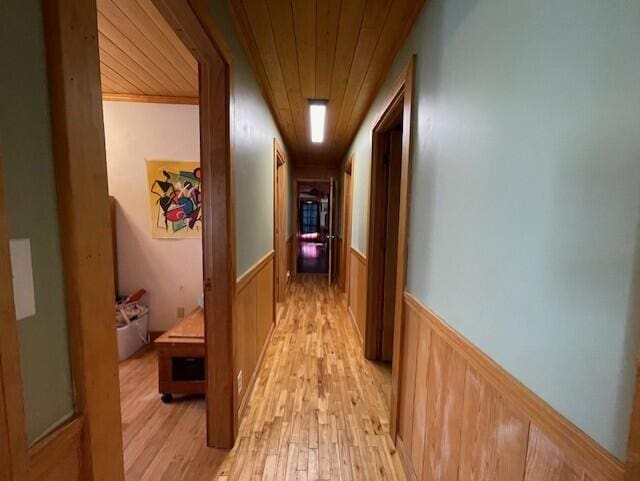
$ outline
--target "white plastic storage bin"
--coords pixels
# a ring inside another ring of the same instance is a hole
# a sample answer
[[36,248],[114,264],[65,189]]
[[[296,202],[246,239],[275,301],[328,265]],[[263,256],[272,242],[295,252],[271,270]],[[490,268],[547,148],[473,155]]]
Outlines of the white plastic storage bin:
[[119,360],[121,361],[129,358],[145,345],[148,339],[148,313],[122,327],[117,327],[117,337]]

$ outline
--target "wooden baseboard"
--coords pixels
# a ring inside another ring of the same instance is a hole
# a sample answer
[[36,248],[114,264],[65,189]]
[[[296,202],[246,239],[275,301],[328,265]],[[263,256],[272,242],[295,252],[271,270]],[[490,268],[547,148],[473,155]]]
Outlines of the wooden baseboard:
[[[440,463],[443,469],[450,469],[460,473],[460,479],[479,470],[490,478],[497,475],[492,469],[500,465],[509,472],[522,473],[526,479],[555,480],[623,481],[625,465],[555,410],[409,293],[405,293],[399,389],[398,437],[402,439],[409,464],[417,474],[417,479],[429,480],[434,474],[421,469]],[[424,440],[430,437],[444,440],[445,445],[435,448]],[[441,456],[448,451],[446,459]]]

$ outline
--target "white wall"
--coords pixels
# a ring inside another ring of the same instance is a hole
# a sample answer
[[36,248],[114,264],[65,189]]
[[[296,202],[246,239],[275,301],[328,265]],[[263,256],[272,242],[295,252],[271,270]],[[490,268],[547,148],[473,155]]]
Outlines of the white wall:
[[150,330],[163,331],[173,326],[177,320],[177,307],[182,306],[187,313],[196,306],[198,297],[202,291],[202,248],[200,239],[168,240],[151,238],[146,166],[146,160],[198,161],[200,157],[198,107],[190,105],[149,104],[118,102],[104,102],[104,116],[109,192],[118,201],[117,216],[119,290],[122,295],[144,287],[148,292],[145,302],[150,305]]
[[407,289],[506,369],[615,455],[624,458],[635,371],[634,357],[640,324],[638,316],[640,168],[640,1],[542,0],[537,2],[504,0],[433,0],[426,5],[349,152],[355,155],[352,245],[366,253],[372,128],[392,84],[413,53],[417,55]]

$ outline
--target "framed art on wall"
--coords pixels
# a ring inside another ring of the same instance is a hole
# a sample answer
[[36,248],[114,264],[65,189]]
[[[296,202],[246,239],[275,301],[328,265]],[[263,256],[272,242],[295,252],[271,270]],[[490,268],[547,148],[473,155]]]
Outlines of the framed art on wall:
[[191,162],[152,160],[147,160],[147,173],[151,222],[151,232],[153,238],[170,238],[174,239],[191,238],[200,238],[202,229],[202,215],[201,208],[202,204],[201,171],[199,162]]

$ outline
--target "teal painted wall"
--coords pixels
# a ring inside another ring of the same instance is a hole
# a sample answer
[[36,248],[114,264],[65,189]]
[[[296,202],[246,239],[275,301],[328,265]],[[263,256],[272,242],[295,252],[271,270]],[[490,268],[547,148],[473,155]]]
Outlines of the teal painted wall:
[[24,387],[27,437],[31,443],[74,412],[74,397],[70,371],[62,263],[59,238],[49,112],[49,104],[41,7],[39,0],[9,0],[0,2],[0,63],[3,67],[3,73],[0,77],[0,156],[4,165],[6,203],[10,238],[30,238],[31,244],[36,310],[37,315],[18,321],[21,362]]
[[[217,24],[221,29],[233,55],[233,111],[234,115],[233,150],[235,181],[236,234],[237,252],[237,275],[241,276],[273,248],[273,179],[274,175],[273,154],[273,137],[277,138],[283,148],[285,147],[273,118],[265,101],[235,29],[231,14],[226,0],[210,0],[211,10]],[[291,214],[288,208],[288,233],[291,233]],[[289,200],[292,192],[288,190]]]
[[431,0],[424,9],[351,148],[355,156],[353,246],[366,253],[372,123],[393,81],[415,52],[417,56],[412,182],[407,283],[410,291],[506,369],[616,456],[624,459],[634,378],[633,361],[639,332],[638,236],[640,193],[640,2],[628,0],[539,0]]

